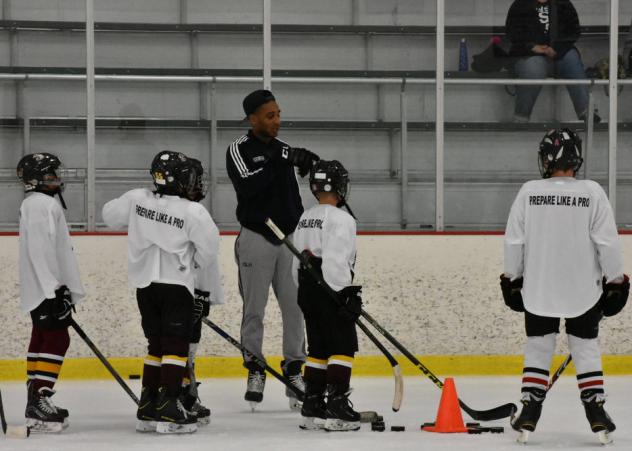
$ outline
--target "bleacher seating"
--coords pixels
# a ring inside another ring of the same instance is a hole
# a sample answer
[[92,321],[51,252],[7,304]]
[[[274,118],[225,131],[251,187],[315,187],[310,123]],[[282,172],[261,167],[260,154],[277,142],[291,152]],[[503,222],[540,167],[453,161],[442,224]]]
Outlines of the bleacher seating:
[[[246,129],[240,103],[245,93],[260,86],[260,82],[214,82],[214,117],[211,113],[211,83],[181,82],[97,81],[97,212],[106,200],[147,179],[146,166],[153,153],[167,147],[195,155],[214,170],[214,193],[209,200],[215,219],[223,228],[235,228],[234,195],[225,171],[224,154],[227,145]],[[536,176],[535,149],[543,130],[560,123],[580,129],[563,88],[546,88],[540,98],[531,124],[511,124],[513,100],[502,85],[446,85],[445,138],[446,224],[451,227],[498,228],[504,223],[509,205],[521,181]],[[338,157],[349,166],[354,182],[352,202],[364,228],[396,228],[400,226],[399,145],[401,84],[276,83],[273,87],[284,113],[283,137],[290,143],[311,148],[328,158]],[[326,2],[333,12],[307,18],[314,23],[298,23],[300,10],[312,11],[308,3],[283,1],[273,10],[273,77],[433,79],[435,58],[432,1],[417,7],[402,1],[391,0],[379,3],[365,2],[356,24],[351,14],[341,20],[342,2]],[[179,23],[178,12],[160,1],[154,12],[146,5],[125,15],[114,8],[97,12],[96,35],[97,75],[261,77],[261,28],[252,12],[238,16],[239,2],[212,18],[201,10],[201,2],[189,1],[186,23]],[[17,220],[15,205],[22,198],[9,170],[21,156],[24,134],[24,118],[28,118],[30,151],[49,150],[61,154],[69,167],[80,169],[70,185],[70,220],[80,225],[86,219],[82,169],[86,167],[85,136],[85,82],[78,80],[53,81],[30,79],[26,81],[0,83],[0,94],[6,100],[0,110],[2,172],[0,182],[11,187],[11,198],[0,216],[0,223],[10,228]],[[44,5],[37,12],[12,1],[13,14],[0,22],[0,74],[81,74],[85,72],[85,27],[77,10],[48,16],[55,20],[44,20]],[[409,196],[407,227],[430,227],[434,222],[434,85],[407,83]],[[502,22],[509,2],[495,1],[489,18],[481,14],[468,22],[465,15],[469,7],[486,9],[473,0],[463,0],[464,11],[447,10],[446,31],[446,78],[483,77],[483,75],[458,72],[458,41],[467,36],[470,56],[482,50],[490,36],[503,33]],[[608,54],[608,15],[578,0],[574,2],[588,11],[580,44],[587,65]],[[619,108],[619,191],[624,194],[632,189],[632,159],[628,142],[632,125],[632,108]],[[589,175],[605,183],[607,167],[607,122],[595,127],[595,142],[589,158]],[[601,116],[607,121],[608,100],[600,86],[593,89]],[[619,203],[620,223],[632,223],[632,210]],[[632,88],[626,86],[619,98],[619,105],[630,105]],[[620,36],[629,31],[629,16],[622,14]],[[492,78],[510,78],[506,72],[484,75]],[[388,10],[396,23],[387,23]],[[312,197],[304,190],[306,204]]]

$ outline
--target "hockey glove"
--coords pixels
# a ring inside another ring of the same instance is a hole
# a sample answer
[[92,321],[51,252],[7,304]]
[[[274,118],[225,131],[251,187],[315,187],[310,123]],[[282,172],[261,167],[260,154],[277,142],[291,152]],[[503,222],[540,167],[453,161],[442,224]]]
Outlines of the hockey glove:
[[525,312],[521,291],[523,284],[523,277],[519,278],[512,281],[503,274],[501,274],[500,279],[501,280],[500,284],[505,304],[512,310],[518,312]]
[[339,316],[347,320],[355,322],[360,316],[362,311],[361,286],[348,286],[338,292],[338,297],[341,302],[338,312]]
[[69,320],[71,316],[72,311],[74,308],[73,304],[70,290],[64,285],[55,291],[56,296],[54,300],[52,310],[52,314],[56,321],[63,322]]
[[210,312],[210,292],[195,289],[194,292],[195,292],[193,308],[193,316],[192,320],[193,324],[195,324],[200,321],[202,317],[207,317]]
[[283,152],[282,157],[286,157],[288,162],[294,166],[298,168],[298,170],[300,177],[305,177],[309,172],[315,162],[320,160],[319,156],[312,152],[306,149],[302,148],[290,148],[287,153]]
[[622,310],[626,303],[628,298],[630,287],[629,276],[624,274],[624,280],[620,283],[606,283],[605,277],[603,280],[603,293],[599,301],[604,316],[608,317],[616,315]]

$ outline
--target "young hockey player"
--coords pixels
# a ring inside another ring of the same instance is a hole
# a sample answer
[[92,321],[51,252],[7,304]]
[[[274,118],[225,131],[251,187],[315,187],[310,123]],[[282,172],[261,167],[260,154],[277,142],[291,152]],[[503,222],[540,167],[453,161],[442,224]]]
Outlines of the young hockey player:
[[103,208],[103,219],[109,227],[117,229],[128,226],[128,271],[131,285],[137,288],[136,294],[144,333],[148,341],[148,353],[144,366],[141,398],[137,414],[137,431],[144,432],[154,430],[160,433],[189,433],[197,430],[196,418],[187,414],[180,399],[185,372],[192,327],[196,265],[203,268],[217,266],[219,232],[207,210],[201,204],[187,200],[187,193],[191,191],[196,179],[192,166],[184,154],[170,151],[161,151],[155,156],[150,169],[156,190],[140,189],[132,190],[109,202]]
[[[193,317],[187,365],[187,373],[184,380],[181,398],[183,405],[187,412],[196,418],[198,425],[210,424],[211,411],[200,403],[198,392],[198,383],[195,376],[195,360],[197,349],[201,336],[202,318],[208,316],[211,304],[224,304],[224,297],[218,266],[203,268],[196,265]],[[203,166],[199,160],[189,157],[189,161],[195,173],[195,182],[191,190],[186,194],[188,199],[195,202],[199,202],[205,198],[206,188],[203,177]]]
[[522,433],[518,440],[526,443],[529,433],[535,430],[549,385],[549,371],[561,318],[565,318],[569,348],[575,364],[580,395],[590,427],[604,443],[610,441],[609,433],[615,430],[614,424],[604,409],[605,395],[600,351],[597,338],[600,318],[618,313],[626,302],[629,290],[628,277],[623,274],[622,252],[611,207],[603,189],[595,181],[574,179],[582,164],[581,141],[572,130],[562,129],[549,131],[540,143],[539,160],[543,180],[529,181],[522,186],[511,208],[505,235],[505,270],[501,278],[501,286],[505,303],[515,311],[524,311],[527,339],[522,384],[522,410],[511,422],[512,427]]
[[30,312],[32,323],[32,331],[27,357],[27,405],[25,413],[27,427],[36,432],[59,432],[67,425],[68,411],[54,405],[50,399],[70,342],[68,331],[71,319],[71,307],[82,300],[85,295],[62,207],[66,208],[62,195],[64,186],[61,176],[61,162],[56,156],[48,153],[37,153],[24,156],[17,165],[17,176],[24,185],[26,196],[20,208],[20,285],[21,307],[24,312]]
[[319,203],[302,214],[292,240],[297,249],[309,255],[315,265],[320,268],[323,278],[332,289],[338,292],[340,303],[330,298],[295,257],[293,264],[293,274],[298,284],[298,303],[305,316],[308,347],[308,353],[304,376],[306,387],[305,398],[301,412],[304,421],[300,427],[304,429],[325,429],[329,431],[359,430],[360,426],[360,414],[354,410],[348,399],[350,391],[349,386],[354,356],[358,349],[355,321],[359,316],[362,304],[359,286],[352,286],[353,270],[356,254],[356,223],[351,215],[339,208],[345,204],[349,181],[346,169],[337,161],[319,161],[315,163],[310,173],[310,188]]

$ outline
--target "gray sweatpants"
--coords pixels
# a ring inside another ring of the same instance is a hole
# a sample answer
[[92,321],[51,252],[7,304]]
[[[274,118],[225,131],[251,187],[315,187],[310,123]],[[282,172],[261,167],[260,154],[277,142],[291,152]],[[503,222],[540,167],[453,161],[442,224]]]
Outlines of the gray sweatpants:
[[262,345],[264,329],[263,321],[271,283],[280,307],[283,327],[283,356],[286,361],[305,360],[304,318],[297,302],[297,289],[291,274],[292,260],[293,256],[286,246],[272,244],[261,235],[243,227],[235,243],[235,256],[239,272],[239,289],[244,303],[241,330],[241,341],[244,346],[258,357],[263,358]]

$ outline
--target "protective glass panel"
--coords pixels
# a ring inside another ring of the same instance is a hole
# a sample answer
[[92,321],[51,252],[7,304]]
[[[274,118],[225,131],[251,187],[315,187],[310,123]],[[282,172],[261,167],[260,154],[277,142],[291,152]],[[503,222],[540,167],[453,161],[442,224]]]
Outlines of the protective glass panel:
[[[585,71],[608,55],[609,0],[537,0],[533,2],[491,0],[484,2],[470,0],[446,3],[446,26],[445,165],[446,187],[445,203],[447,228],[504,229],[510,206],[520,186],[527,180],[540,177],[537,161],[538,146],[545,132],[552,128],[568,127],[578,132],[588,153],[587,166],[599,178],[607,161],[606,154],[607,127],[598,121],[607,120],[608,100],[602,86],[589,86],[588,74],[599,79],[600,71]],[[557,78],[585,84],[554,85]],[[596,111],[590,135],[588,129],[589,111]]]
[[235,228],[235,197],[225,170],[225,152],[244,116],[241,104],[244,93],[260,87],[263,64],[263,2],[255,0],[189,1],[179,1],[95,2],[97,73],[114,74],[106,80],[97,81],[97,108],[96,163],[97,179],[96,200],[97,222],[102,223],[101,210],[104,203],[132,188],[153,186],[149,168],[155,153],[165,149],[182,152],[201,161],[205,172],[208,186],[206,198],[202,201],[220,227]]
[[[323,2],[278,0],[273,2],[272,74],[287,75],[283,81],[273,82],[273,89],[281,107],[283,122],[280,137],[293,146],[309,148],[325,159],[339,159],[349,171],[354,187],[351,203],[361,229],[397,229],[404,227],[412,230],[431,227],[434,223],[434,119],[435,115],[434,86],[431,82],[436,59],[436,40],[434,27],[436,20],[436,0],[426,0],[414,2],[399,0],[350,2],[328,1]],[[314,200],[305,181],[301,181],[304,206],[312,205]],[[406,124],[404,160],[402,165],[402,117]],[[300,76],[313,78],[307,83],[289,80]]]
[[618,225],[626,229],[632,229],[632,2],[620,1],[618,18],[620,26],[619,42],[620,54],[622,58],[625,71],[621,71],[619,75],[619,82],[623,84],[619,86],[618,105],[617,176],[617,206],[616,217]]
[[5,25],[0,31],[0,90],[2,97],[0,119],[2,126],[0,133],[0,183],[3,189],[2,204],[0,211],[0,228],[17,231],[20,205],[24,197],[23,185],[16,179],[16,165],[25,154],[47,152],[56,155],[66,168],[64,182],[67,188],[63,194],[68,208],[65,215],[71,229],[86,228],[85,182],[87,162],[85,124],[75,122],[70,127],[67,118],[84,117],[86,107],[85,84],[81,74],[85,72],[85,34],[82,22],[85,18],[85,1],[54,2],[28,0],[17,2],[2,2],[1,14]]

